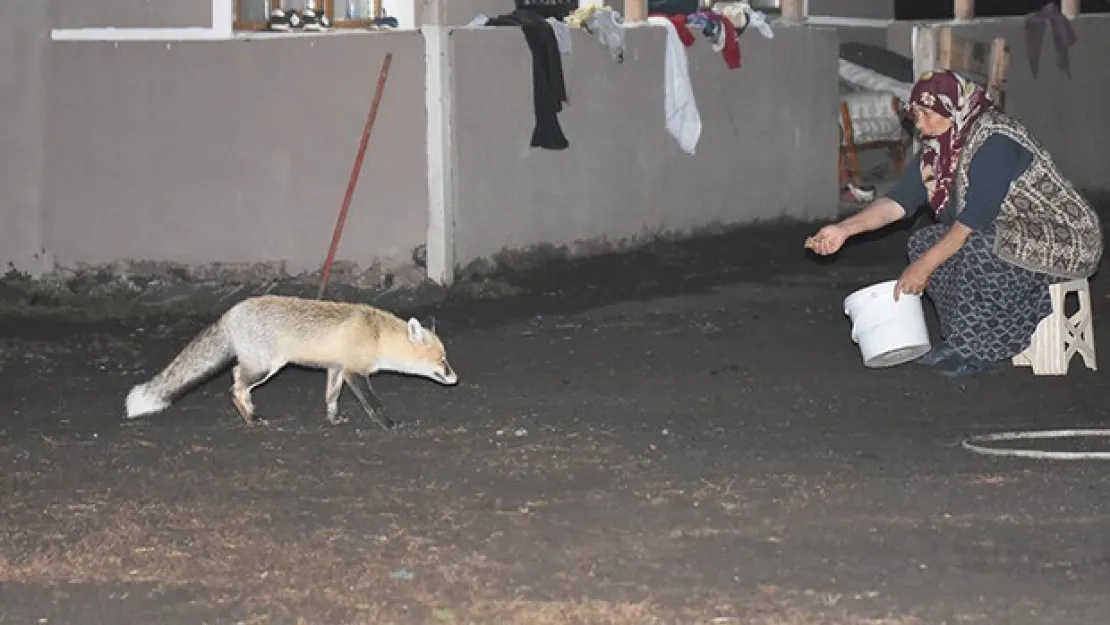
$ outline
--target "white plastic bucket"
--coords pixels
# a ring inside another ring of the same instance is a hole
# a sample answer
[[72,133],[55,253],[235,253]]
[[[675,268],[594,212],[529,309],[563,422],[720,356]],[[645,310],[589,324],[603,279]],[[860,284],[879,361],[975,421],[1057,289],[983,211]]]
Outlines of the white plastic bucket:
[[849,295],[844,301],[845,313],[852,322],[851,339],[858,345],[865,366],[871,368],[890,367],[911,361],[923,355],[930,350],[931,346],[920,296],[901,294],[898,300],[894,300],[895,279],[861,289]]

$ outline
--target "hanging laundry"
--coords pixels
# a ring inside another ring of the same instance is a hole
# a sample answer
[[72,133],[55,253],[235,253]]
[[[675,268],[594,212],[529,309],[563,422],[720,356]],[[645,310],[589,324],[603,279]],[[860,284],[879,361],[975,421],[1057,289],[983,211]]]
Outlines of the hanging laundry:
[[740,45],[736,29],[732,21],[727,18],[722,18],[723,32],[719,33],[713,44],[714,50],[722,54],[722,57],[730,69],[736,69],[740,67],[742,62]]
[[674,28],[677,36],[684,47],[691,47],[695,42],[695,38],[692,32],[687,25],[687,15],[672,14],[670,15],[649,15],[649,17],[657,17],[667,20]]
[[592,5],[579,8],[569,15],[564,22],[571,27],[583,29],[594,34],[600,42],[608,48],[614,60],[620,63],[624,61],[624,38],[623,19],[621,15],[610,7],[601,7]]
[[568,55],[572,53],[573,43],[570,28],[566,23],[555,18],[548,17],[546,20],[551,27],[556,38],[559,50],[561,54]]
[[755,26],[765,38],[770,39],[774,36],[770,23],[765,13],[753,10],[749,2],[741,0],[715,2],[711,8],[713,12],[720,13],[731,20],[740,35],[750,25]]
[[750,6],[747,2],[733,1],[731,2],[717,2],[711,8],[712,11],[720,14],[732,22],[737,31],[737,36],[740,36],[746,29],[750,21],[749,15],[753,12]]
[[478,14],[469,22],[462,27],[467,28],[476,28],[483,27],[487,25],[490,18],[484,14]]
[[706,11],[698,11],[693,13],[685,15],[685,22],[687,26],[692,26],[701,30],[704,36],[711,38],[715,36],[720,31],[723,18],[720,14]]
[[767,39],[772,39],[774,34],[769,21],[765,13],[758,11],[753,11],[748,14],[748,19],[750,24],[755,26],[760,33]]
[[533,65],[533,89],[534,111],[536,122],[530,146],[556,150],[566,149],[570,145],[558,121],[558,114],[568,100],[564,79],[560,49],[552,27],[541,14],[520,8],[508,14],[490,18],[486,24],[492,26],[516,26],[521,28],[532,55]]
[[723,58],[730,69],[738,69],[741,64],[741,52],[734,24],[727,18],[722,15],[709,11],[701,11],[687,15],[669,14],[655,14],[649,15],[666,21],[675,28],[678,37],[685,47],[691,47],[696,40],[689,26],[693,26],[699,29],[705,38],[709,39],[715,51],[721,53]]
[[[560,52],[565,55],[571,54],[573,41],[570,32],[570,28],[565,22],[553,17],[549,17],[545,19],[552,28],[555,35]],[[483,14],[479,14],[462,27],[465,28],[478,28],[488,26],[490,18]]]
[[545,18],[553,18],[559,20],[563,20],[577,8],[579,4],[579,0],[515,0],[515,9],[531,11]]
[[[649,15],[647,19],[648,23],[664,26],[667,30],[665,61],[665,93],[664,102],[666,126],[682,150],[693,155],[703,128],[690,80],[684,41],[676,24],[666,17]],[[683,29],[690,35],[684,21],[681,21]],[[691,34],[689,43],[693,44],[693,39]]]
[[711,11],[700,11],[686,16],[686,24],[695,26],[701,29],[704,36],[711,41],[714,51],[721,53],[729,69],[738,69],[741,64],[741,53],[736,28],[732,20],[719,13]]
[[1078,40],[1069,19],[1062,14],[1056,4],[1049,2],[1038,11],[1028,14],[1024,21],[1024,33],[1027,53],[1032,75],[1037,76],[1046,26],[1050,26],[1055,50],[1059,67],[1070,77],[1070,59],[1069,50]]

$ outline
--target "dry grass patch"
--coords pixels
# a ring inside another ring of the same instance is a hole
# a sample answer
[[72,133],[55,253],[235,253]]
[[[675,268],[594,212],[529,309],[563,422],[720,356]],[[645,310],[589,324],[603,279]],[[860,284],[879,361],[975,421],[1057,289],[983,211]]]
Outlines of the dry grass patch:
[[104,497],[27,514],[24,519],[36,518],[0,535],[0,582],[51,586],[69,583],[136,583],[193,589],[208,607],[224,610],[249,623],[518,623],[532,625],[623,624],[882,625],[912,625],[916,621],[903,619],[869,621],[827,614],[827,606],[815,605],[808,611],[787,594],[762,594],[736,602],[718,595],[694,597],[673,592],[609,600],[545,595],[513,589],[510,580],[521,572],[511,564],[488,561],[482,554],[465,552],[429,532],[422,535],[387,519],[352,512],[352,517],[377,530],[367,534],[348,527],[323,527],[309,531],[278,527],[272,510],[251,506],[223,507],[200,503],[120,502]]

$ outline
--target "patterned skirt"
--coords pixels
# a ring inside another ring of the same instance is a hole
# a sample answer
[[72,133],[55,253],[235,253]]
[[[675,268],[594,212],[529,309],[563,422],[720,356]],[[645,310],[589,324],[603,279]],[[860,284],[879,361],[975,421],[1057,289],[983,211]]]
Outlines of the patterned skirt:
[[[995,232],[991,230],[973,231],[960,249],[933,273],[925,291],[936,307],[940,323],[941,336],[960,356],[999,362],[1020,353],[1030,345],[1032,336],[1039,322],[1053,311],[1048,286],[1060,279],[1012,265],[1000,259],[994,252]],[[915,261],[942,237],[948,229],[944,224],[935,224],[918,230],[911,235],[908,244],[908,254],[911,262]]]

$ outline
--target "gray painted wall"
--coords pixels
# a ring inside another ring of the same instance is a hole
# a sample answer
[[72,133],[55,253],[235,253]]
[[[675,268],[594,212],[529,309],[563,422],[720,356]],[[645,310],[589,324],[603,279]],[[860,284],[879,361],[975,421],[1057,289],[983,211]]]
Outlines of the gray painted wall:
[[445,18],[444,23],[449,26],[463,25],[469,22],[478,14],[484,14],[491,17],[502,14],[509,13],[514,9],[514,0],[445,0]]
[[571,147],[561,153],[528,147],[533,127],[531,60],[520,30],[498,28],[454,31],[457,174],[456,254],[460,264],[510,248],[521,248],[543,243],[564,244],[602,239],[613,241],[660,231],[684,231],[715,223],[729,224],[787,215],[797,217],[831,216],[836,212],[837,174],[837,39],[834,31],[780,26],[770,41],[752,31],[742,40],[743,68],[731,71],[702,38],[686,54],[704,128],[696,156],[682,152],[664,126],[664,29],[634,28],[626,33],[626,62],[618,66],[592,34],[575,32],[573,54],[563,62],[571,105],[559,117]]
[[50,22],[53,28],[118,27],[207,27],[212,25],[211,3],[207,0],[38,0],[44,4],[50,3]]
[[888,35],[888,29],[884,27],[860,26],[835,26],[841,43],[857,43],[881,47],[887,47]]
[[0,58],[5,59],[0,65],[0,189],[4,190],[0,204],[0,273],[6,272],[9,262],[21,269],[37,269],[40,264],[36,258],[41,238],[39,214],[41,165],[43,156],[42,133],[43,122],[42,105],[44,51],[48,43],[47,13],[45,4],[35,0],[16,0],[7,12],[8,18],[0,21]]
[[[0,209],[2,258],[27,266],[41,246],[64,267],[143,259],[187,264],[284,262],[292,273],[317,269],[324,256],[385,50],[395,52],[391,78],[338,257],[361,265],[409,266],[413,249],[424,244],[428,220],[424,47],[421,33],[355,33],[224,42],[148,43],[56,42],[45,39],[51,13],[25,0],[26,10],[0,28],[0,42],[18,62],[0,68],[6,142],[0,149],[8,201]],[[771,41],[750,30],[743,39],[743,68],[730,72],[702,38],[686,53],[705,130],[696,155],[682,153],[663,125],[665,30],[641,27],[627,32],[627,61],[618,66],[592,34],[575,32],[573,54],[564,61],[572,105],[559,117],[572,145],[565,153],[529,148],[533,125],[531,59],[523,37],[517,29],[457,30],[451,36],[454,64],[456,259],[460,265],[501,252],[545,244],[566,244],[586,250],[664,232],[678,233],[765,218],[831,216],[836,210],[836,30],[778,25]],[[474,2],[455,4],[457,24],[486,9]]]
[[403,266],[426,237],[427,203],[423,40],[417,32],[246,41],[174,43],[136,42],[62,42],[51,45],[46,66],[45,170],[42,200],[43,245],[64,265],[138,259],[194,264],[287,261],[290,273],[318,268],[324,258],[361,136],[385,51],[393,51],[393,64],[338,256],[366,267],[377,261]]

